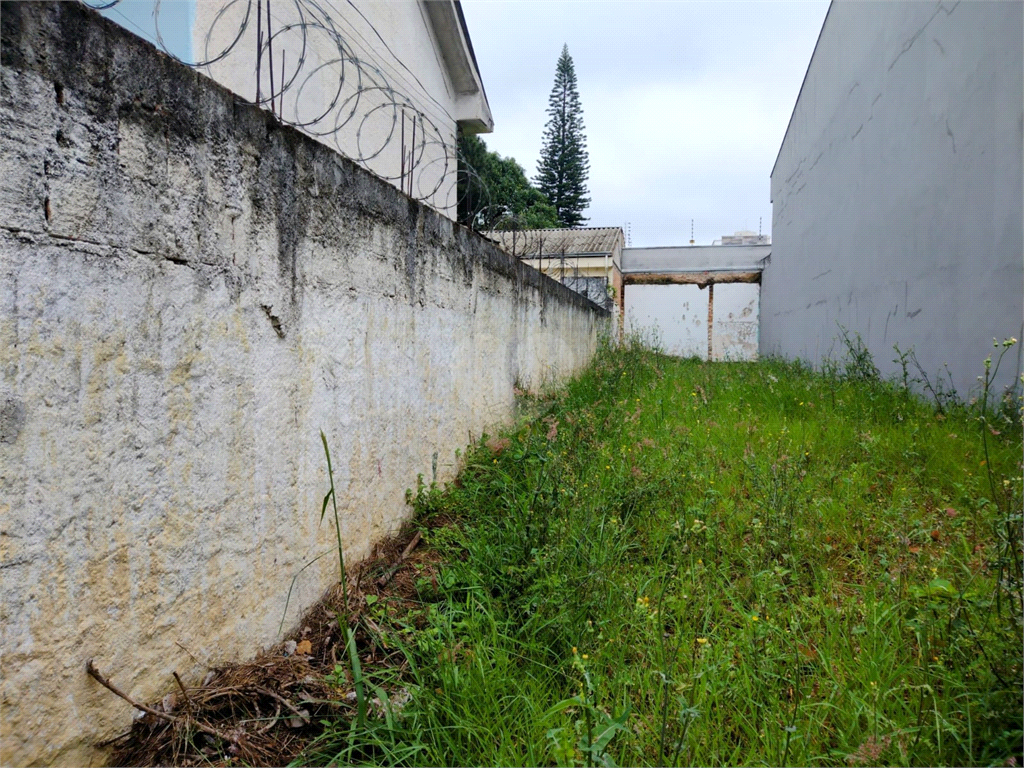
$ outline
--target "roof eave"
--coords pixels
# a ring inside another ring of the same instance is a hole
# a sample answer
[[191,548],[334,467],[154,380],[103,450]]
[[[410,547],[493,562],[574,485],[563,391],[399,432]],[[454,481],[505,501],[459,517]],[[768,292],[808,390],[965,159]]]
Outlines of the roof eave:
[[424,0],[423,5],[437,41],[446,71],[455,91],[455,104],[454,117],[459,126],[467,133],[485,133],[493,130],[493,119],[459,0]]

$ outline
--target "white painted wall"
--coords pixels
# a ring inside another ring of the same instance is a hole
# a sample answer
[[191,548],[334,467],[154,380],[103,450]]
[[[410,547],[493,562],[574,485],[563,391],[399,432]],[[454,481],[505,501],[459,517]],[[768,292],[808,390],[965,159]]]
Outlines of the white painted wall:
[[[861,335],[883,373],[898,373],[893,345],[914,349],[922,365],[934,378],[948,362],[956,386],[965,396],[975,386],[995,337],[1022,337],[1024,270],[1022,172],[1024,149],[1023,3],[978,1],[972,2],[834,2],[829,10],[771,178],[773,213],[771,261],[762,278],[761,350],[815,362],[844,349],[837,339],[839,323]],[[1001,384],[1013,384],[1021,369],[1020,346],[1002,373]]]
[[625,331],[658,342],[667,354],[708,359],[708,323],[709,299],[713,306],[711,359],[718,361],[750,361],[758,358],[759,285],[747,283],[718,283],[703,289],[694,284],[627,284],[625,291]]
[[759,284],[743,283],[720,283],[714,285],[713,304],[712,359],[717,360],[740,361],[756,360],[758,355],[759,331],[759,300],[760,288]]
[[667,354],[707,359],[708,345],[707,321],[708,317],[708,290],[694,285],[627,285],[625,289],[625,317],[624,326],[626,333],[638,333],[659,343]]

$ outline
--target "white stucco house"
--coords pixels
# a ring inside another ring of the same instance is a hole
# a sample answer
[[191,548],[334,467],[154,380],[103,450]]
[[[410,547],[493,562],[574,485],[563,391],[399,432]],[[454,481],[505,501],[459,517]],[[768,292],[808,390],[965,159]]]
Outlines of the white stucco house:
[[[456,144],[458,133],[491,132],[493,120],[459,0],[391,0],[387,2],[350,3],[345,0],[265,0],[233,3],[229,0],[121,0],[101,12],[172,55],[209,76],[248,101],[261,103],[285,122],[316,138],[451,218],[456,216]],[[107,2],[89,0],[91,5],[106,6]]]

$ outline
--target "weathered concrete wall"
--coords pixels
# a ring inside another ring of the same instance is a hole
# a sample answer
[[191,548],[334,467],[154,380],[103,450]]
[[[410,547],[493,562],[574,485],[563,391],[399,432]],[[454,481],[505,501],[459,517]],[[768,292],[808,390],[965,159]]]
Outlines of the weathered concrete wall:
[[713,360],[748,361],[757,360],[759,347],[759,309],[760,285],[755,283],[718,283],[713,286],[712,355]]
[[[289,129],[116,26],[74,3],[3,3],[0,84],[0,572],[2,667],[0,764],[86,764],[94,759],[88,744],[126,726],[129,708],[86,676],[83,665],[90,656],[136,697],[151,698],[165,686],[173,669],[187,676],[199,671],[177,641],[204,660],[244,656],[275,639],[289,580],[310,557],[330,549],[331,529],[316,525],[327,478],[318,432],[323,427],[332,447],[347,557],[353,561],[409,514],[403,496],[421,471],[430,479],[435,453],[440,481],[453,477],[455,449],[512,412],[514,383],[529,385],[570,373],[588,361],[608,314],[300,133]],[[327,557],[299,585],[293,611],[314,600],[336,576]]]
[[771,251],[771,245],[755,246],[698,246],[631,248],[623,250],[625,330],[656,335],[667,353],[686,357],[696,356],[702,359],[743,361],[757,360],[758,354],[759,297],[762,268]]
[[[759,309],[760,285],[756,282],[715,282],[715,276],[758,278],[760,273],[703,272],[686,274],[665,272],[646,275],[633,272],[633,279],[652,278],[649,282],[627,283],[625,290],[625,331],[659,342],[666,354],[720,361],[750,361],[758,359]],[[673,278],[688,282],[672,282]]]
[[628,333],[638,333],[645,337],[652,336],[668,354],[684,357],[708,358],[708,289],[693,284],[681,285],[661,285],[627,285],[625,289],[624,330]]
[[[831,352],[841,354],[837,323],[861,334],[883,373],[895,373],[893,344],[914,349],[921,363],[933,377],[948,361],[956,385],[963,395],[975,384],[994,337],[1021,336],[1024,287],[1024,250],[1022,246],[1022,135],[1024,131],[1021,2],[836,2],[829,10],[772,175],[773,246],[762,289],[761,350],[818,362]],[[1001,383],[1012,383],[1021,364],[1019,355],[1004,369]]]

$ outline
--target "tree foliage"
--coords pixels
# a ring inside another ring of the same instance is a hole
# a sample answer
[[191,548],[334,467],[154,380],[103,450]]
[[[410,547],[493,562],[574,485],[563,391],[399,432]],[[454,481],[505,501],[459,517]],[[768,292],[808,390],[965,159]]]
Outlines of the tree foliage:
[[502,158],[497,152],[489,151],[484,141],[478,137],[470,135],[459,138],[459,221],[479,230],[512,228],[523,229],[539,229],[559,226],[559,219],[554,208],[540,191],[531,185],[522,167],[512,158]]
[[581,107],[573,61],[565,45],[557,63],[554,85],[549,97],[548,122],[545,128],[538,174],[535,183],[551,202],[562,225],[568,227],[578,226],[588,221],[583,215],[590,202],[586,184],[589,171],[589,164]]

